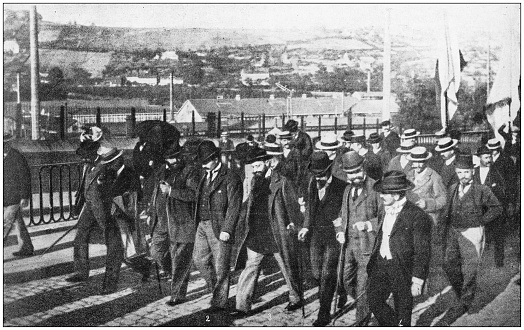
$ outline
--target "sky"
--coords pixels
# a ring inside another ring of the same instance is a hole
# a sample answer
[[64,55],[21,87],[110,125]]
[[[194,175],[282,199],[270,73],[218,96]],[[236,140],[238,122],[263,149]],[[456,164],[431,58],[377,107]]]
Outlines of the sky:
[[[416,29],[438,27],[442,10],[447,9],[450,21],[460,29],[474,30],[481,28],[488,31],[500,30],[504,27],[507,10],[519,10],[520,5],[478,4],[447,4],[443,5],[401,4],[351,4],[335,3],[329,4],[299,3],[277,4],[260,3],[256,4],[240,3],[218,4],[214,3],[202,4],[168,4],[164,3],[152,4],[124,3],[116,4],[37,4],[37,10],[44,20],[60,23],[76,22],[77,24],[116,27],[165,28],[229,28],[252,29],[308,29],[312,28],[343,29],[373,25],[382,27],[387,7],[391,9],[392,29],[406,25]],[[4,8],[15,9],[29,9],[31,5],[17,4],[4,4]]]

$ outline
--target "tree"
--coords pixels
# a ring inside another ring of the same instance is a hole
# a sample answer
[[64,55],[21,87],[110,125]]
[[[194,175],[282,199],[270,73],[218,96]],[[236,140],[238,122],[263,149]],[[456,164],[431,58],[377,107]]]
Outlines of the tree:
[[203,65],[202,61],[198,60],[193,60],[195,61],[190,61],[190,64],[187,64],[182,67],[182,74],[184,82],[191,85],[196,85],[201,83],[203,79],[204,76]]
[[91,75],[88,71],[83,68],[76,65],[73,65],[70,70],[70,75],[72,77],[68,79],[68,82],[73,85],[85,85],[89,83],[90,81]]
[[402,90],[398,91],[399,107],[399,119],[404,128],[413,128],[426,133],[432,133],[441,128],[440,117],[440,111],[436,104],[435,80],[431,79],[416,79],[410,80],[404,85]]
[[67,98],[67,92],[65,86],[65,81],[63,72],[59,67],[54,67],[49,70],[48,75],[48,83],[41,84],[40,90],[41,100],[61,100]]

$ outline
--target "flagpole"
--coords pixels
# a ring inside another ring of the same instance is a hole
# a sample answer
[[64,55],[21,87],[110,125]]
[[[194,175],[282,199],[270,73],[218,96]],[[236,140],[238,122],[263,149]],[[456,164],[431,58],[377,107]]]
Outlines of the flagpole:
[[445,128],[444,126],[445,131],[450,131],[448,130],[449,122],[448,104],[447,90],[444,91],[445,109]]

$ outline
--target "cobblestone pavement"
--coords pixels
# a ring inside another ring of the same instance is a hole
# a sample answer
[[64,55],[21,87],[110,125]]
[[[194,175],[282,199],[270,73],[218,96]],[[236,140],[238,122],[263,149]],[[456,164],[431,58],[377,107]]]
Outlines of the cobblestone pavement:
[[[188,301],[173,307],[164,304],[169,300],[169,282],[161,282],[162,294],[155,279],[142,283],[138,274],[123,266],[118,291],[109,295],[98,295],[103,279],[103,259],[106,248],[101,244],[90,244],[90,255],[93,259],[90,279],[84,283],[71,283],[64,281],[72,272],[72,243],[74,229],[56,249],[43,256],[39,255],[63,232],[52,231],[41,233],[39,227],[30,228],[37,255],[17,260],[12,257],[12,252],[17,249],[13,246],[4,247],[4,280],[3,284],[4,312],[3,326],[310,326],[315,319],[319,307],[316,287],[308,287],[305,292],[305,318],[300,310],[290,313],[283,312],[287,302],[287,288],[280,272],[265,271],[260,277],[252,315],[241,319],[232,319],[225,313],[208,314],[205,309],[209,307],[210,296],[204,282],[197,271],[192,272],[188,289]],[[487,248],[482,269],[479,278],[477,297],[469,313],[457,319],[453,326],[520,326],[520,284],[515,283],[520,277],[520,239],[517,232],[508,241],[506,248],[506,262],[503,268],[495,268],[493,261],[493,249]],[[431,271],[429,288],[423,296],[415,300],[412,324],[419,326],[430,326],[436,323],[456,300],[452,289],[435,266]],[[336,321],[336,327],[349,326],[355,322],[355,311],[353,310]],[[230,306],[234,306],[238,272],[233,272],[230,294]],[[373,319],[370,325],[377,325]]]

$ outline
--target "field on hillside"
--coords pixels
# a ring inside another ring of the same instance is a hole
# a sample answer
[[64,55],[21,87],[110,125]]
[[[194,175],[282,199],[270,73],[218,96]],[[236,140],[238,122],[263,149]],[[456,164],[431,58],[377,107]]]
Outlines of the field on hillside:
[[75,67],[83,68],[92,74],[91,78],[97,78],[102,77],[102,72],[111,59],[111,53],[109,52],[104,53],[100,52],[79,51],[48,49],[40,49],[40,65],[43,70],[48,70],[53,67],[58,67],[63,68],[65,75],[68,76],[67,72],[68,68]]

